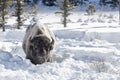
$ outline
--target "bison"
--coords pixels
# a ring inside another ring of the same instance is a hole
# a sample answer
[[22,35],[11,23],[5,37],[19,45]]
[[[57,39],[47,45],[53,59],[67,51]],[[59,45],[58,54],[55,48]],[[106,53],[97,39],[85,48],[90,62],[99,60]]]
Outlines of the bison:
[[55,38],[54,34],[43,24],[38,22],[32,25],[29,25],[26,31],[26,32],[23,42],[22,46],[24,51],[26,55],[26,57],[28,60],[29,58],[31,62],[36,65],[37,64],[41,64],[45,62],[52,62],[52,58],[51,53],[54,47],[55,42]]

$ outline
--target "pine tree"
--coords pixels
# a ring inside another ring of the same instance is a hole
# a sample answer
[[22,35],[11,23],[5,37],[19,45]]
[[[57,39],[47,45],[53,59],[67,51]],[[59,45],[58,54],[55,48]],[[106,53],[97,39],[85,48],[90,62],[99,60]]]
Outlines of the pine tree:
[[89,14],[87,15],[93,15],[96,11],[96,9],[94,5],[90,2],[88,6],[88,9],[85,11]]
[[24,1],[22,0],[15,0],[16,6],[15,11],[15,15],[17,18],[17,29],[20,29],[20,25],[21,27],[23,25],[23,21],[24,21],[22,17],[23,11]]
[[120,23],[120,0],[112,0],[112,5],[113,3],[114,7],[118,7],[119,13],[119,25]]
[[106,0],[100,0],[100,5],[106,5]]
[[7,18],[6,16],[8,13],[7,7],[8,8],[10,4],[10,0],[0,0],[0,24],[3,30],[4,32],[5,30],[6,17]]
[[37,13],[37,6],[38,5],[34,4],[32,6],[32,13],[34,17]]
[[120,0],[100,0],[100,5],[112,4],[111,5],[111,7],[117,7],[117,5],[119,1]]
[[50,6],[54,6],[56,4],[54,2],[57,0],[42,0],[42,3],[45,5]]
[[30,0],[25,0],[23,1],[29,5],[33,2]]
[[84,2],[84,0],[68,0],[75,6],[82,5]]
[[40,0],[33,0],[34,4],[37,4],[39,1]]
[[118,2],[119,14],[119,26],[120,24],[120,0]]
[[55,13],[58,14],[62,14],[63,22],[62,20],[64,27],[67,27],[67,18],[71,13],[69,12],[73,9],[73,5],[68,1],[70,0],[65,0],[62,2],[62,6],[60,8],[61,11]]

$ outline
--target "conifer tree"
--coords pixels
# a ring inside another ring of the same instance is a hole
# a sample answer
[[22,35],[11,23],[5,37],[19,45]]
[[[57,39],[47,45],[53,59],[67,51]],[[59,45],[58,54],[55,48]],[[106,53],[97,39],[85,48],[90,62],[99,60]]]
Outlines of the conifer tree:
[[120,0],[118,2],[119,14],[119,26],[120,24]]
[[61,11],[55,13],[58,14],[62,14],[63,22],[62,20],[64,27],[67,27],[67,18],[71,13],[69,12],[73,9],[73,5],[68,1],[70,0],[65,0],[62,2],[62,6],[60,8]]
[[100,0],[100,5],[106,5],[106,0]]
[[82,5],[84,2],[84,0],[68,0],[75,6]]
[[32,13],[34,17],[37,13],[37,6],[38,5],[34,4],[32,6]]
[[32,23],[36,22],[37,18],[38,20],[37,15],[37,5],[35,4],[32,5],[32,9],[31,12],[32,10],[31,15],[33,17],[31,21]]
[[17,18],[17,29],[20,29],[20,25],[21,27],[23,25],[23,21],[24,21],[22,17],[23,11],[24,1],[22,0],[15,0],[16,5],[15,8],[15,15]]
[[86,11],[88,14],[89,15],[93,15],[96,11],[96,9],[94,5],[90,2]]
[[54,2],[57,0],[42,0],[42,3],[45,5],[50,6],[54,6],[56,4]]
[[6,17],[7,18],[6,16],[8,13],[7,7],[8,8],[10,4],[10,0],[0,0],[0,24],[3,30],[4,32],[5,30]]
[[29,5],[33,2],[30,0],[25,0],[23,1]]
[[39,1],[40,0],[33,0],[34,4],[37,4]]

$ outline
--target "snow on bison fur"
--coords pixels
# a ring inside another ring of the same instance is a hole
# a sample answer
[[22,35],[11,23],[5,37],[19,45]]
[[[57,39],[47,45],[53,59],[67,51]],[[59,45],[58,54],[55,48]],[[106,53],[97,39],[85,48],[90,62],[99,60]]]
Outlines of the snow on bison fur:
[[53,50],[55,42],[55,37],[53,33],[43,24],[38,22],[39,23],[32,24],[34,25],[29,25],[26,31],[25,38],[24,36],[23,44],[22,46],[24,51],[26,55],[26,58],[29,59],[30,59],[30,61],[34,64],[41,64],[45,62],[51,62],[52,60],[51,51]]

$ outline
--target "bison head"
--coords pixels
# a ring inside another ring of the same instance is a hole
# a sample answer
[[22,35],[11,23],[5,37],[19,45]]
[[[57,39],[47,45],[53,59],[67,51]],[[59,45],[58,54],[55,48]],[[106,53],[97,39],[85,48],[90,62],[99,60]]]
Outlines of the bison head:
[[30,40],[31,46],[30,44],[31,57],[30,58],[32,63],[36,64],[40,64],[44,62],[51,61],[50,59],[51,55],[50,57],[50,51],[52,50],[53,46],[52,42],[50,42],[49,38],[45,36],[37,35],[39,36],[36,36],[32,39]]

